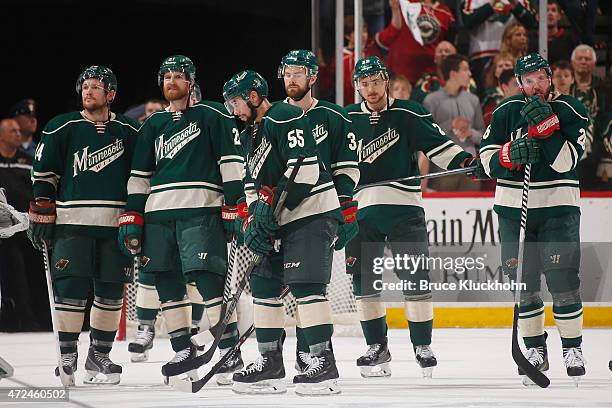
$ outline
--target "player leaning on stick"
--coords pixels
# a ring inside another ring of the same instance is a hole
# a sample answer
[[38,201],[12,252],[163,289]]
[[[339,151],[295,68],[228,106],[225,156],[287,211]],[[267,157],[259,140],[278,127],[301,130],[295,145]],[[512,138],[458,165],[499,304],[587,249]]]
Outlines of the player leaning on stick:
[[[248,70],[234,75],[222,88],[227,109],[247,124],[240,137],[246,164],[245,192],[250,211],[244,223],[244,241],[248,248],[256,254],[264,257],[262,263],[253,271],[250,281],[254,306],[254,323],[260,356],[255,362],[233,377],[235,391],[249,393],[277,393],[285,391],[282,340],[285,313],[279,297],[283,284],[287,284],[297,300],[299,323],[310,351],[310,363],[304,372],[294,377],[293,382],[297,384],[296,392],[302,394],[327,394],[340,392],[336,382],[338,374],[330,341],[333,330],[331,308],[325,296],[326,287],[330,280],[333,255],[333,244],[339,222],[343,220],[336,191],[331,176],[318,158],[316,144],[303,110],[283,102],[271,103],[267,100],[268,88],[266,81],[256,72]],[[274,220],[273,213],[276,204],[299,157],[303,157],[303,161],[290,188],[279,220]],[[280,239],[280,253],[273,253],[271,242],[273,238]]]
[[[386,68],[377,57],[368,57],[357,62],[353,77],[354,84],[364,99],[362,103],[347,106],[347,110],[353,123],[354,138],[348,146],[356,150],[359,158],[360,184],[419,175],[416,152],[421,151],[438,166],[444,169],[454,169],[467,166],[474,160],[471,155],[449,140],[424,107],[416,102],[390,98],[388,94],[388,74]],[[359,203],[359,234],[346,246],[347,272],[353,274],[353,291],[356,297],[358,314],[369,350],[356,361],[364,377],[390,375],[389,362],[391,358],[388,348],[385,306],[381,299],[381,291],[374,288],[373,258],[382,257],[386,242],[394,254],[428,256],[428,241],[419,181],[368,187],[361,189],[357,186],[355,197]],[[430,347],[432,334],[433,310],[430,291],[404,290],[406,314],[411,339],[417,362],[423,369],[423,374],[429,377],[437,362]],[[429,281],[428,270],[418,269],[414,271],[395,271],[401,279],[414,282]]]
[[[146,262],[141,269],[146,273],[153,273],[172,347],[176,354],[173,359],[162,367],[162,375],[167,376],[178,375],[176,363],[195,357],[196,351],[191,342],[192,307],[184,283],[194,281],[206,304],[206,313],[212,326],[219,320],[227,261],[226,234],[233,234],[237,198],[242,194],[242,158],[233,138],[238,132],[222,104],[204,101],[189,107],[188,102],[195,79],[195,66],[189,58],[178,54],[165,59],[160,67],[158,81],[170,105],[167,110],[155,112],[145,122],[139,132],[128,187],[127,212],[120,217],[119,243],[126,254],[141,253]],[[234,315],[220,342],[222,353],[237,342],[237,321]],[[242,362],[239,356],[230,363],[230,369],[241,367]]]
[[109,355],[120,319],[124,282],[131,282],[131,258],[121,254],[116,244],[117,218],[124,208],[127,196],[126,187],[130,170],[130,163],[136,139],[138,124],[119,114],[111,112],[110,106],[116,96],[117,80],[111,70],[102,66],[91,66],[78,77],[76,88],[84,110],[60,115],[52,119],[44,129],[41,142],[37,147],[33,168],[33,189],[35,198],[30,207],[30,237],[34,246],[43,251],[43,240],[53,247],[50,266],[53,279],[53,288],[62,362],[62,370],[73,379],[77,365],[77,342],[82,327],[90,285],[93,281],[94,300],[90,316],[90,346],[85,366],[88,374],[85,383],[119,383],[122,368],[110,360]]
[[518,60],[515,69],[515,76],[522,93],[502,101],[493,113],[492,122],[483,136],[480,152],[485,172],[497,181],[494,209],[498,216],[502,247],[502,266],[506,274],[516,277],[522,187],[524,174],[523,165],[532,163],[528,204],[526,240],[522,281],[528,286],[521,294],[518,325],[527,349],[526,358],[541,371],[549,369],[544,326],[544,307],[540,294],[540,275],[544,273],[553,301],[553,314],[561,337],[564,361],[568,375],[577,379],[585,373],[581,344],[582,336],[582,308],[579,273],[580,253],[579,229],[580,225],[579,184],[576,172],[576,165],[583,153],[589,116],[583,105],[573,97],[556,93],[551,84],[551,70],[547,61],[535,52]]
[[[329,102],[317,99],[312,96],[311,88],[317,80],[318,67],[318,60],[311,50],[293,50],[283,57],[277,75],[282,79],[287,97],[285,102],[298,107],[304,111],[311,125],[313,137],[316,141],[320,159],[331,174],[339,198],[344,220],[338,227],[338,239],[335,243],[335,249],[340,250],[357,234],[358,228],[356,219],[358,204],[353,198],[354,188],[359,179],[359,173],[356,150],[349,147],[356,137],[351,132],[351,123],[344,108]],[[296,366],[300,372],[305,370],[308,363],[309,352],[303,329],[299,325],[296,329],[297,339],[297,345]]]

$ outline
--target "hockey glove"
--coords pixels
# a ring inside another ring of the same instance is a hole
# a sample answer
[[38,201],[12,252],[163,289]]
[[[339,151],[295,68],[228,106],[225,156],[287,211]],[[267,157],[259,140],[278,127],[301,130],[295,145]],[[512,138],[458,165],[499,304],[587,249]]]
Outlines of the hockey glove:
[[557,116],[553,111],[551,106],[538,95],[531,96],[533,97],[528,98],[524,106],[521,110],[521,115],[525,118],[528,123],[528,136],[531,138],[545,139],[551,136],[555,131],[560,129],[559,120]]
[[466,159],[465,164],[464,162],[464,167],[477,167],[472,171],[465,174],[474,180],[486,180],[491,178],[486,174],[480,158],[471,157],[473,158]]
[[270,240],[270,236],[260,229],[256,227],[254,220],[254,216],[250,215],[244,223],[244,242],[248,249],[252,251],[255,255],[263,256],[267,255],[273,248]]
[[499,161],[502,166],[510,170],[518,170],[521,164],[533,164],[538,162],[540,158],[540,148],[539,143],[536,139],[524,138],[520,138],[513,141],[508,142],[502,146],[499,155]]
[[227,243],[228,242],[231,242],[236,234],[235,228],[237,227],[235,222],[238,214],[237,210],[237,206],[223,205],[221,209],[221,215]]
[[341,209],[345,222],[339,225],[337,235],[337,239],[334,246],[335,250],[339,250],[345,247],[348,242],[356,236],[359,230],[357,220],[358,206],[358,202],[354,200],[349,200],[341,202]]
[[240,197],[237,202],[237,216],[234,221],[234,233],[238,244],[244,243],[244,238],[243,227],[248,215],[248,207],[246,203],[245,197]]
[[259,191],[257,200],[253,208],[254,222],[258,230],[262,231],[267,235],[273,235],[278,230],[279,226],[274,217],[274,207],[276,202],[274,189],[264,185]]
[[27,234],[35,249],[42,251],[44,250],[43,241],[49,242],[53,239],[55,222],[56,222],[56,207],[55,202],[46,200],[31,201],[28,214],[30,223]]
[[118,239],[119,247],[122,253],[129,257],[132,257],[141,252],[142,240],[144,221],[142,214],[135,212],[126,212],[119,216],[119,224]]

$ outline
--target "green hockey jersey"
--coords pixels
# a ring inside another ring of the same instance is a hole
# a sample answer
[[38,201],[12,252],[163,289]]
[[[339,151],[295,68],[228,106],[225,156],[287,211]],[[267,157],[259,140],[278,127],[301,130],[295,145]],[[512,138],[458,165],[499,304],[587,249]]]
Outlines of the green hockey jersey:
[[239,134],[232,116],[228,115],[223,105],[217,102],[203,101],[182,112],[158,111],[151,115],[141,127],[132,163],[131,173],[128,185],[128,202],[126,208],[131,211],[144,212],[146,221],[164,221],[188,218],[218,212],[223,204],[234,205],[242,192],[242,183],[243,161],[239,146]]
[[449,140],[445,133],[432,119],[432,115],[419,103],[412,101],[389,99],[389,107],[377,113],[369,110],[365,103],[349,105],[347,111],[353,123],[353,130],[356,137],[348,147],[357,150],[359,162],[360,179],[355,196],[359,203],[358,219],[369,217],[373,220],[384,222],[391,218],[396,218],[416,212],[422,212],[422,198],[419,180],[407,182],[394,182],[379,186],[359,187],[361,185],[393,179],[415,176],[419,175],[417,152],[422,151],[435,164],[444,169],[458,169],[462,162],[471,155]]
[[257,192],[264,185],[275,187],[282,192],[299,156],[303,156],[304,160],[298,171],[294,184],[286,199],[285,206],[280,215],[279,224],[282,228],[294,229],[317,216],[330,216],[342,221],[338,198],[331,176],[325,169],[323,162],[319,159],[316,143],[312,135],[311,126],[302,109],[282,102],[274,102],[260,123],[245,128],[240,137],[245,156],[246,168],[245,193],[249,207],[257,198]]
[[[560,122],[560,130],[540,143],[543,154],[540,161],[532,165],[530,187],[528,202],[528,217],[537,218],[552,217],[571,212],[579,212],[580,189],[576,170],[576,166],[585,149],[586,131],[589,121],[587,112],[583,104],[573,97],[565,95],[556,95],[550,103]],[[483,167],[489,176],[497,179],[494,209],[497,213],[509,218],[520,219],[521,198],[524,170],[508,170],[500,164],[499,153],[502,145],[511,140],[528,136],[528,124],[519,112],[526,102],[521,94],[504,99],[493,113],[491,124],[484,133],[481,144],[480,151]]]
[[[313,136],[316,142],[319,155],[327,170],[331,173],[336,190],[342,201],[352,198],[355,187],[359,180],[359,171],[356,150],[348,146],[355,137],[351,132],[351,122],[344,108],[326,101],[314,99],[312,106],[305,112],[310,123]],[[289,103],[288,98],[284,101]]]
[[56,201],[57,218],[56,224],[59,231],[95,237],[111,237],[115,235],[118,217],[125,207],[127,195],[126,188],[130,172],[130,165],[139,124],[120,114],[111,114],[111,120],[102,124],[93,122],[87,119],[78,111],[57,116],[48,123],[42,133],[42,139],[36,150],[32,174],[34,198],[46,197]]

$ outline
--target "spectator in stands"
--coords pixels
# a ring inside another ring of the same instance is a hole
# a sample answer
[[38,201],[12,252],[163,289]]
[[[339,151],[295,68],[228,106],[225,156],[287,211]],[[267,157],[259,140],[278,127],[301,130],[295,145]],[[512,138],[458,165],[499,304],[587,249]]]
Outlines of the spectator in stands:
[[595,126],[594,138],[592,148],[592,154],[590,159],[593,164],[594,174],[591,178],[589,173],[581,178],[581,188],[592,190],[599,190],[612,191],[612,94],[612,77],[609,77],[604,80],[603,86],[606,96],[607,106],[605,110],[599,114],[599,119]]
[[456,54],[457,50],[453,44],[447,41],[441,41],[436,47],[434,53],[434,62],[436,66],[436,72],[434,73],[424,72],[417,82],[416,82],[414,90],[410,98],[422,104],[427,94],[438,90],[443,84],[441,69],[441,62],[449,55]]
[[596,121],[598,113],[603,111],[606,104],[602,80],[593,73],[596,63],[596,54],[594,49],[590,45],[581,44],[574,49],[571,56],[571,62],[575,77],[575,81],[571,88],[570,94],[582,102],[587,108],[591,117]]
[[[498,53],[494,58],[492,63],[487,70],[485,82],[486,87],[481,104],[483,112],[485,116],[492,111],[499,101],[504,98],[499,80],[502,72],[509,69],[513,69],[516,61],[511,54],[505,53]],[[485,118],[485,123],[488,123]]]
[[[385,12],[386,0],[369,0],[367,1],[363,1],[362,5],[363,9],[363,15],[364,21],[367,26],[368,34],[369,38],[374,38],[375,34],[384,29],[385,25]],[[354,15],[354,2],[350,1],[344,1],[345,9],[345,15]]]
[[[426,96],[423,104],[432,114],[434,121],[447,133],[448,137],[465,150],[475,155],[484,130],[484,124],[480,104],[477,96],[467,91],[471,78],[468,58],[458,54],[448,56],[443,62],[441,68],[445,83],[442,88]],[[430,186],[439,191],[473,191],[479,189],[479,185],[463,175],[459,175],[430,180]],[[434,165],[430,165],[433,171],[440,171]]]
[[37,145],[34,139],[34,136],[37,130],[37,103],[32,99],[23,99],[11,107],[9,117],[10,117],[16,120],[20,128],[22,140],[20,148],[23,152],[27,153],[30,157],[34,157],[36,146]]
[[594,40],[595,22],[599,0],[558,0],[559,4],[564,11],[572,26],[576,31],[579,37],[580,42],[593,46],[594,44]]
[[[343,67],[344,83],[343,85],[344,105],[354,103],[354,89],[352,81],[352,76],[356,62],[355,55],[355,29],[354,16],[351,15],[344,18],[344,32],[345,46],[343,50]],[[319,89],[323,99],[333,99],[334,92],[333,91],[335,80],[334,76],[336,63],[334,58],[330,64],[325,63],[323,53],[319,51],[319,72],[318,76],[319,80]],[[382,50],[378,47],[373,38],[368,37],[368,30],[367,25],[364,21],[362,35],[363,53],[364,57],[375,55],[383,60]]]
[[412,90],[412,86],[410,82],[404,75],[399,75],[392,78],[389,85],[390,93],[390,97],[396,99],[409,100],[411,96]]
[[152,98],[148,100],[147,100],[144,105],[144,117],[138,119],[141,123],[145,120],[152,114],[157,111],[164,109],[167,105],[168,104],[164,101],[159,99]]
[[527,54],[529,47],[527,31],[524,25],[518,22],[514,22],[507,25],[503,32],[501,40],[500,53],[506,53],[511,54],[514,59],[515,60]]
[[191,97],[190,96],[191,101],[190,101],[192,105],[197,103],[201,101],[202,99],[202,93],[199,84],[195,83],[192,90]]
[[[548,43],[548,60],[551,65],[560,60],[569,60],[573,49],[579,44],[576,36],[571,30],[558,26],[562,16],[562,12],[557,0],[548,0],[547,11]],[[538,45],[538,30],[531,30],[529,37],[530,52],[537,52],[539,48]]]
[[499,100],[493,105],[489,105],[483,112],[483,116],[485,127],[489,125],[491,120],[492,114],[495,109],[499,104],[503,100],[511,96],[516,95],[520,93],[520,89],[519,89],[514,76],[514,69],[510,68],[503,71],[499,76],[498,81],[499,85],[498,88],[500,89],[501,93]]
[[570,95],[571,87],[574,83],[574,76],[571,64],[565,60],[561,60],[551,65],[552,75],[552,80],[555,90],[561,94]]
[[[402,12],[399,0],[389,0],[392,14],[391,23],[382,31],[376,35],[376,41],[379,46],[388,51],[386,65],[393,74],[406,76],[414,84],[424,72],[434,73],[436,69],[434,62],[434,55],[436,46],[445,39],[455,20],[454,16],[448,6],[433,0],[411,1],[416,7],[407,8],[406,13]],[[412,30],[404,19],[409,19]],[[414,3],[421,3],[419,7]]]
[[500,49],[502,35],[507,25],[518,21],[530,29],[538,27],[534,12],[530,9],[528,0],[461,0],[461,15],[464,26],[468,29],[470,34],[469,53],[472,71],[476,80],[480,92],[484,91],[484,79],[485,69],[493,57]]
[[[0,331],[32,331],[48,328],[50,318],[46,282],[41,254],[33,248],[28,239],[25,232],[20,232],[7,239],[1,240],[0,261],[0,286],[2,290],[2,305],[0,319]],[[19,149],[22,143],[22,138],[18,122],[13,119],[2,119],[0,123],[0,186],[6,190],[7,203],[23,213],[28,211],[29,203],[33,196],[30,175],[32,167],[32,157]]]

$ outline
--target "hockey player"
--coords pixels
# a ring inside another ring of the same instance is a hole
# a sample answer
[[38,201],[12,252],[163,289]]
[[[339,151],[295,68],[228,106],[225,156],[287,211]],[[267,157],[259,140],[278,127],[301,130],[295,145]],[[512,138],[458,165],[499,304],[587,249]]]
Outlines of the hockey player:
[[[302,109],[309,120],[319,153],[319,157],[332,175],[333,181],[339,198],[344,221],[339,225],[337,234],[338,238],[335,244],[335,249],[340,250],[357,234],[358,228],[356,219],[358,204],[353,198],[354,188],[359,179],[359,173],[356,150],[348,147],[355,137],[350,128],[351,124],[346,111],[342,107],[313,97],[311,88],[317,80],[318,67],[318,60],[311,50],[293,50],[282,58],[278,71],[278,77],[282,79],[287,97],[285,102],[298,107]],[[309,351],[302,328],[298,325],[296,330],[297,338],[297,345],[296,366],[300,372],[304,371],[309,361]],[[300,320],[298,315],[298,324]]]
[[73,381],[77,363],[77,342],[82,327],[90,285],[93,281],[94,300],[90,316],[90,346],[85,364],[87,375],[84,382],[90,384],[119,384],[122,367],[112,362],[109,357],[121,315],[124,283],[132,281],[131,259],[120,253],[116,244],[117,218],[124,208],[127,196],[126,187],[129,175],[131,157],[139,124],[119,114],[112,112],[110,107],[117,94],[117,80],[112,71],[104,66],[91,66],[81,73],[76,83],[76,90],[82,102],[83,110],[59,115],[52,119],[43,130],[41,143],[37,146],[33,167],[33,185],[34,199],[29,208],[30,226],[28,233],[36,249],[43,250],[43,241],[53,248],[50,266],[52,270],[55,310],[62,360],[62,369]]
[[[330,341],[333,330],[331,308],[325,296],[326,286],[330,282],[333,253],[333,241],[336,236],[338,222],[343,220],[336,191],[330,174],[325,169],[317,154],[316,144],[303,110],[283,102],[271,103],[267,100],[268,86],[264,78],[254,71],[246,70],[235,75],[222,87],[227,110],[247,124],[240,137],[245,157],[246,173],[245,192],[250,212],[244,223],[244,241],[249,250],[265,258],[250,277],[254,308],[254,323],[260,357],[241,372],[234,374],[234,391],[241,393],[280,393],[286,390],[283,380],[285,376],[282,353],[282,338],[284,323],[284,310],[279,297],[283,283],[288,285],[296,299],[300,326],[310,354],[310,363],[305,371],[293,378],[298,394],[328,394],[341,392],[337,384],[338,373]],[[304,158],[289,192],[279,220],[273,218],[274,207],[300,155]],[[280,253],[272,253],[271,237],[281,240]]]
[[584,106],[573,97],[556,93],[551,84],[551,70],[547,61],[535,52],[517,60],[515,75],[522,94],[505,99],[493,113],[492,122],[483,135],[480,153],[485,172],[497,181],[494,209],[498,216],[502,248],[502,268],[512,278],[516,278],[522,187],[524,174],[523,165],[531,163],[523,279],[528,288],[521,293],[518,326],[527,349],[526,358],[541,371],[549,369],[544,324],[544,305],[540,296],[540,275],[544,273],[553,301],[553,313],[562,342],[564,362],[568,375],[575,379],[585,374],[584,359],[581,348],[583,318],[579,275],[580,251],[579,228],[580,224],[579,185],[575,166],[584,152],[588,115]]
[[[387,69],[377,57],[368,57],[357,62],[353,77],[354,85],[365,100],[361,103],[346,107],[353,124],[354,137],[348,147],[356,150],[359,157],[360,185],[419,174],[416,152],[421,151],[438,166],[444,169],[454,169],[471,164],[472,156],[453,143],[432,119],[431,114],[419,104],[413,101],[398,100],[389,97]],[[420,256],[428,256],[428,240],[421,198],[420,182],[416,181],[361,188],[357,187],[355,196],[359,203],[359,234],[346,246],[347,272],[353,274],[353,291],[356,297],[358,314],[369,350],[356,361],[363,377],[392,375],[388,364],[391,358],[388,346],[384,304],[380,299],[381,292],[373,287],[374,276],[372,267],[374,258],[382,256],[386,242],[394,254]],[[429,377],[437,362],[430,347],[433,321],[433,307],[430,290],[405,290],[404,294],[406,302],[406,315],[417,363],[422,367],[424,376]],[[402,280],[416,282],[418,288],[421,281],[429,281],[428,271],[419,268],[413,271],[395,271]]]
[[[142,272],[152,274],[173,349],[176,353],[173,359],[162,366],[162,374],[167,377],[179,374],[176,363],[195,357],[196,349],[191,343],[192,308],[184,282],[195,281],[198,291],[205,301],[208,320],[213,326],[219,319],[227,260],[226,234],[233,234],[237,198],[242,194],[241,178],[243,162],[234,137],[238,135],[233,118],[225,112],[223,105],[207,100],[189,107],[190,95],[195,82],[196,68],[190,59],[180,54],[166,58],[162,63],[158,73],[158,82],[170,104],[167,110],[156,112],[149,117],[140,130],[128,186],[128,200],[125,213],[120,218],[119,243],[126,254],[141,254],[143,261]],[[235,315],[227,328],[220,346],[222,354],[238,341]],[[243,366],[239,355],[220,371],[229,373]]]
[[[136,316],[138,320],[138,325],[135,338],[128,346],[128,350],[131,355],[131,362],[144,362],[148,360],[148,353],[152,349],[155,336],[155,324],[161,304],[155,285],[155,273],[144,271],[138,271],[136,278],[138,282],[136,297]],[[196,287],[196,283],[192,281],[187,283],[186,289],[192,308],[192,332],[197,332],[204,313],[204,300]],[[190,98],[190,106],[194,105],[201,101],[202,97],[199,85],[195,83],[191,91]],[[162,92],[164,92],[164,88],[162,84]]]

